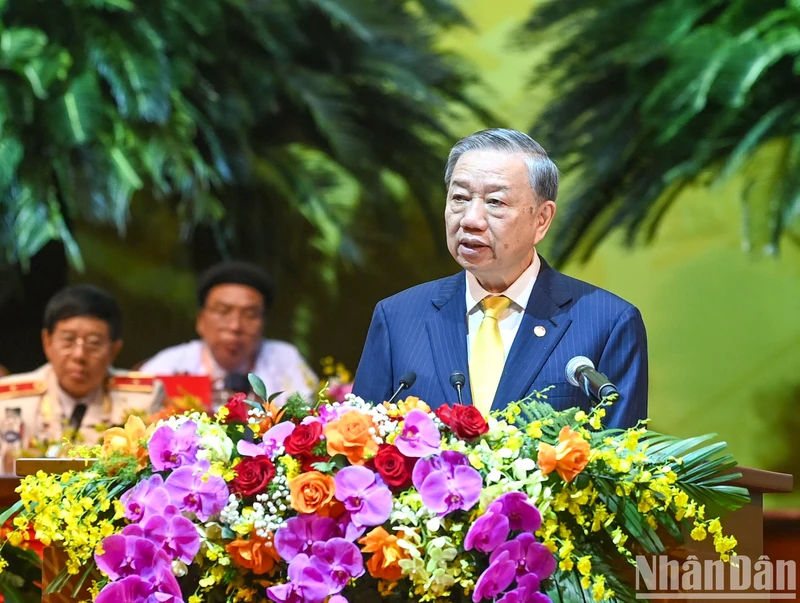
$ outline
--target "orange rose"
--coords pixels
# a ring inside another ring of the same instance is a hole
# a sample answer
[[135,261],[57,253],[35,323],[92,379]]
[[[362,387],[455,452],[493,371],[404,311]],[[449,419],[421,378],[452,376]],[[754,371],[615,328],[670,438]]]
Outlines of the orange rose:
[[590,445],[578,432],[571,430],[568,426],[564,426],[559,434],[559,444],[555,447],[543,442],[539,444],[537,462],[544,475],[556,470],[563,480],[569,483],[585,468],[589,461]]
[[292,508],[297,512],[310,514],[328,506],[333,499],[335,487],[334,480],[332,476],[316,471],[312,471],[302,474],[290,480],[289,484]]
[[131,414],[127,420],[124,427],[115,427],[106,430],[103,437],[103,454],[109,455],[115,452],[119,452],[133,456],[139,461],[140,468],[145,466],[148,454],[146,449],[140,446],[140,440],[146,438],[153,432],[154,424],[148,428],[140,417]]
[[407,415],[411,410],[418,409],[426,413],[431,411],[430,407],[425,402],[414,396],[408,396],[406,399],[397,403],[398,409],[403,417]]
[[271,571],[275,565],[280,559],[273,544],[271,533],[267,538],[263,538],[252,532],[248,541],[238,538],[226,546],[226,550],[231,556],[231,560],[236,564],[244,568],[251,569],[254,574],[263,574]]
[[383,527],[376,527],[358,541],[363,547],[362,552],[367,553],[373,553],[372,557],[368,560],[366,565],[371,576],[378,579],[395,582],[401,579],[403,573],[398,562],[402,559],[410,559],[408,553],[398,545],[398,536],[388,533]]
[[323,430],[327,441],[327,452],[332,456],[338,454],[345,455],[351,464],[363,464],[367,459],[377,455],[378,446],[369,430],[374,428],[373,421],[369,415],[353,410],[345,413],[338,419],[327,424]]

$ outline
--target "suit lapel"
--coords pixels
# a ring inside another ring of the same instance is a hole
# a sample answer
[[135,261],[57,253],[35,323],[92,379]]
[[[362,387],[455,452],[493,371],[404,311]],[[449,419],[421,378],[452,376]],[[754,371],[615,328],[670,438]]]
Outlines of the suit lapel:
[[[468,377],[466,311],[466,280],[463,272],[443,280],[437,292],[432,296],[431,301],[439,311],[428,320],[426,325],[433,355],[436,372],[446,399],[450,398],[456,402],[456,394],[449,382],[451,373],[458,371]],[[467,405],[472,403],[468,380],[462,391],[463,402]]]
[[[519,400],[525,396],[550,355],[571,323],[571,319],[564,314],[558,315],[559,309],[571,300],[567,279],[547,264],[540,255],[541,266],[518,331],[506,361],[500,383],[493,402],[493,409],[500,408],[509,402]],[[540,336],[536,335],[537,327],[544,327],[544,334]]]

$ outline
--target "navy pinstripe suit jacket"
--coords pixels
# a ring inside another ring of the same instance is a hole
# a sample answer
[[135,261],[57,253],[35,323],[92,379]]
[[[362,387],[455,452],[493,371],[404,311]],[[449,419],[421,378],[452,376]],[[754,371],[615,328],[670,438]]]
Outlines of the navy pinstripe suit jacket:
[[[607,291],[559,273],[542,259],[542,265],[518,331],[508,356],[493,404],[493,410],[552,385],[553,389],[547,392],[548,402],[557,409],[576,407],[590,409],[590,402],[583,392],[566,381],[565,366],[576,355],[586,356],[619,387],[620,399],[609,410],[604,422],[607,427],[629,427],[647,416],[648,370],[646,334],[641,315],[637,308]],[[398,380],[406,371],[416,371],[417,381],[404,395],[416,395],[433,407],[456,401],[456,394],[449,382],[450,375],[456,370],[468,377],[463,393],[464,403],[471,404],[467,353],[466,276],[462,273],[416,286],[381,301],[376,306],[354,382],[354,393],[369,401],[378,402],[387,400],[396,388]],[[545,326],[546,334],[539,338],[533,331],[536,326]]]

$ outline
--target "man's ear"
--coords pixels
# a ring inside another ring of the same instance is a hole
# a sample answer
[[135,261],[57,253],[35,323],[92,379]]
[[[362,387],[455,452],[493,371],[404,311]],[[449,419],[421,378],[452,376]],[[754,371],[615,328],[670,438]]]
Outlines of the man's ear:
[[552,223],[557,211],[556,203],[550,200],[546,200],[539,205],[537,214],[535,227],[536,231],[535,244],[536,246],[545,237]]
[[123,347],[123,340],[121,339],[112,342],[111,351],[110,353],[111,357],[111,362],[112,364],[122,349]]

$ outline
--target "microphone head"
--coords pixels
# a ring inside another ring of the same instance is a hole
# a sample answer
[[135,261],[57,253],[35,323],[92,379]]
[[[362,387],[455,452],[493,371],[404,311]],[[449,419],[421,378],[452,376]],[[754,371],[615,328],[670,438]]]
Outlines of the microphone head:
[[465,376],[460,372],[456,371],[451,374],[449,380],[451,386],[455,388],[458,387],[463,387],[465,383]]
[[247,375],[243,373],[229,373],[224,379],[224,389],[231,392],[248,394],[250,392],[251,388]]
[[589,358],[582,356],[573,357],[567,364],[565,372],[566,378],[569,383],[577,387],[581,387],[581,386],[578,380],[578,375],[577,371],[581,368],[587,367],[593,369],[595,368],[594,364]]
[[400,385],[404,386],[407,389],[411,387],[415,382],[417,377],[416,373],[412,371],[408,371],[402,375],[399,381]]

